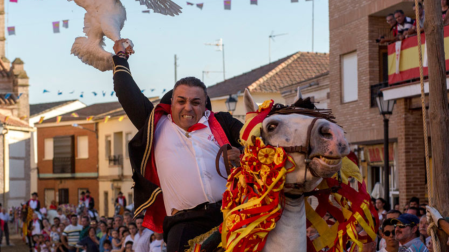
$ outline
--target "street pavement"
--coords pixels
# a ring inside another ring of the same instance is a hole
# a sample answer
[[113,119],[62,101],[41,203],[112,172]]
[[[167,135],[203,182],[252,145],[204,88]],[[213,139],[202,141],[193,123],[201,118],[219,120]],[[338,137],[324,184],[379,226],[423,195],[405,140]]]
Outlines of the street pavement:
[[2,245],[0,248],[0,252],[28,252],[29,250],[29,249],[27,245],[22,239],[20,236],[21,235],[12,235],[11,234],[10,239],[12,246],[6,246],[6,242],[4,237],[3,240]]

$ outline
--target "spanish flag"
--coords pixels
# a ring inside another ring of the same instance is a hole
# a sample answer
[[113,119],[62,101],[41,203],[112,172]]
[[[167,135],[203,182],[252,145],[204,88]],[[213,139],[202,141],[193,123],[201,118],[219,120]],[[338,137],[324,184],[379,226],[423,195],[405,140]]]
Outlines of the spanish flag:
[[56,123],[59,123],[61,121],[62,117],[63,116],[57,116]]
[[90,116],[86,118],[86,121],[92,121],[93,117],[94,116]]
[[43,121],[45,117],[43,116],[41,116],[39,122],[37,123],[41,124]]
[[70,115],[73,117],[77,118],[80,116],[76,113],[74,112]]

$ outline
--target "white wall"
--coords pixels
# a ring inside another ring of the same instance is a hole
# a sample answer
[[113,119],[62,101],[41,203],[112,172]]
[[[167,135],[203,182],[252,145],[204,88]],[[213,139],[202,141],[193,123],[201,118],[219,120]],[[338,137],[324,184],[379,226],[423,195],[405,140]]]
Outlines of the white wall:
[[[131,177],[132,175],[132,171],[129,159],[127,155],[127,146],[128,142],[126,138],[128,133],[133,137],[138,131],[126,116],[121,122],[116,118],[109,119],[107,123],[101,122],[98,123],[99,145],[99,199],[99,204],[98,204],[100,215],[104,215],[105,211],[104,207],[105,201],[104,196],[104,192],[108,192],[108,215],[112,216],[114,212],[114,202],[118,191],[122,191],[127,199],[128,204],[131,202],[128,196],[132,191],[133,182]],[[111,156],[118,153],[114,153],[114,149],[121,149],[113,146],[119,142],[114,137],[114,133],[122,131],[122,137],[121,141],[123,157],[123,180],[119,176],[121,172],[120,166],[109,165],[109,161],[106,157],[106,148],[105,141],[107,135],[111,136],[112,146],[112,151]]]

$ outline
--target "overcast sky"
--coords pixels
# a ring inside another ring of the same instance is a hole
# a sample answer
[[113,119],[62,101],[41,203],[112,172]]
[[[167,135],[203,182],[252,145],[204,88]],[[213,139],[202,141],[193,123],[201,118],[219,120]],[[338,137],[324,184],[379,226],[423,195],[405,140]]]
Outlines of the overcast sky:
[[[183,8],[183,13],[175,17],[141,13],[145,8],[133,0],[121,0],[127,11],[127,20],[122,31],[122,37],[131,39],[135,46],[136,54],[129,59],[133,77],[147,96],[161,96],[163,88],[169,90],[174,84],[174,54],[178,55],[178,79],[187,76],[194,76],[202,79],[202,71],[222,71],[222,54],[213,47],[204,45],[222,38],[225,45],[226,77],[236,76],[268,63],[268,38],[270,34],[288,33],[288,35],[277,37],[271,45],[272,61],[300,51],[312,51],[312,2],[301,0],[297,3],[292,3],[288,0],[260,0],[258,5],[250,5],[250,0],[232,0],[232,7],[230,11],[224,9],[222,0],[189,0],[195,3],[204,3],[203,11],[195,6],[188,6],[185,1],[174,0]],[[79,99],[87,104],[116,101],[117,97],[109,95],[113,89],[112,71],[102,72],[81,62],[78,58],[69,53],[75,38],[84,35],[82,31],[83,25],[84,10],[71,1],[59,0],[18,0],[17,4],[6,0],[7,26],[16,26],[16,36],[6,36],[7,43],[6,55],[11,61],[19,56],[25,63],[25,68],[30,78],[30,103],[37,103],[73,99]],[[329,39],[328,0],[315,0],[315,52],[329,52]],[[223,73],[210,73],[203,78],[207,87],[223,80]],[[69,29],[61,28],[61,33],[53,35],[52,22],[69,19]],[[106,50],[112,51],[112,41],[106,40]],[[101,95],[102,90],[107,93],[106,98]],[[44,89],[50,90],[50,93],[43,94]],[[84,99],[78,96],[84,91]],[[62,91],[63,95],[57,95],[58,90]],[[100,94],[94,97],[93,91]],[[149,89],[156,89],[152,94]]]

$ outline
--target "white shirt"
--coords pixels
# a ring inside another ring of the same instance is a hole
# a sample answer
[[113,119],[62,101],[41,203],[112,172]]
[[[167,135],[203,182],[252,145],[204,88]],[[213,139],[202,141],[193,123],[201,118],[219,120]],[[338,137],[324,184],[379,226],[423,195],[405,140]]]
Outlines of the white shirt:
[[132,237],[130,236],[132,235],[128,235],[125,239],[125,240],[122,246],[125,246],[128,241],[129,241],[133,242],[133,246],[134,245],[134,241]]
[[34,210],[36,207],[37,209],[38,201],[39,200],[36,200],[30,199],[29,204],[30,207]]
[[162,252],[162,245],[161,247],[163,240],[154,240],[150,245],[150,251],[148,252]]
[[32,235],[41,234],[41,230],[42,232],[39,220],[32,220],[33,222],[34,229],[32,231]]
[[141,236],[138,231],[134,238],[133,248],[134,252],[148,252],[150,249],[150,238],[153,233],[154,232],[148,229],[144,229]]
[[[214,203],[222,199],[222,195],[226,189],[226,180],[217,173],[215,166],[215,159],[220,147],[213,135],[209,127],[208,118],[210,111],[206,111],[205,115],[200,119],[199,123],[205,124],[206,128],[191,132],[187,132],[172,122],[171,116],[162,116],[156,127],[154,144],[155,148],[155,159],[167,215],[170,216],[173,209],[182,210],[191,209],[203,203],[207,202]],[[220,168],[221,174],[226,174],[224,163],[222,157],[220,160]]]
[[0,214],[0,219],[6,222],[9,221],[10,221],[10,217],[8,213],[5,214],[1,213]]

